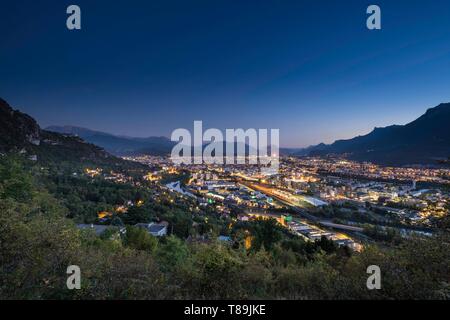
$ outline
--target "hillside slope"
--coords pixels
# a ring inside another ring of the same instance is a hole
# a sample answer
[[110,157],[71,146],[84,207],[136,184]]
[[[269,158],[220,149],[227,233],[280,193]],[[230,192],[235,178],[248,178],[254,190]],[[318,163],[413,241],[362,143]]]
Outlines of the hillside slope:
[[28,115],[12,108],[6,101],[0,98],[0,153],[17,152],[43,164],[47,164],[51,163],[55,164],[65,162],[76,164],[95,164],[100,165],[134,167],[138,165],[113,156],[101,148],[93,144],[86,142],[78,137],[70,136],[58,133],[42,130],[34,119]]
[[111,134],[79,127],[71,126],[51,126],[45,129],[52,132],[61,133],[76,136],[78,136],[86,141],[102,147],[109,152],[116,155],[135,155],[139,154],[158,155],[165,155],[169,154],[175,144],[166,137],[154,137],[142,138],[118,136]]

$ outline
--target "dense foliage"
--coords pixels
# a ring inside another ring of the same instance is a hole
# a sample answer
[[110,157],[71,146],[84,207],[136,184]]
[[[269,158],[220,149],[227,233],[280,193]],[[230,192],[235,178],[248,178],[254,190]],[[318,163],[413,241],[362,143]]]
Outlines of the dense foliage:
[[[229,232],[232,243],[216,241],[215,235],[222,232],[229,222],[211,213],[191,211],[190,202],[174,204],[162,198],[148,206],[137,207],[120,220],[126,225],[151,217],[167,219],[175,227],[171,235],[160,239],[154,238],[141,229],[127,226],[126,236],[113,231],[98,237],[93,232],[79,230],[71,217],[77,201],[90,211],[88,203],[107,203],[111,200],[118,202],[122,201],[119,195],[125,192],[127,199],[136,195],[128,189],[101,191],[106,186],[94,184],[86,190],[78,185],[77,180],[41,181],[42,173],[15,157],[0,157],[0,299],[241,299],[245,298],[298,299],[450,299],[449,275],[450,253],[448,234],[429,238],[415,238],[400,242],[397,246],[388,248],[369,246],[360,253],[351,253],[347,248],[338,248],[326,239],[313,243],[288,235],[271,220],[261,220],[234,225]],[[82,290],[68,290],[66,286],[68,265],[79,265],[82,273]],[[382,290],[367,290],[366,283],[368,275],[366,271],[369,265],[378,265],[382,272]],[[195,235],[201,235],[205,241],[191,241]],[[248,236],[251,240],[251,249],[244,246]],[[69,192],[63,191],[68,185],[73,185]]]

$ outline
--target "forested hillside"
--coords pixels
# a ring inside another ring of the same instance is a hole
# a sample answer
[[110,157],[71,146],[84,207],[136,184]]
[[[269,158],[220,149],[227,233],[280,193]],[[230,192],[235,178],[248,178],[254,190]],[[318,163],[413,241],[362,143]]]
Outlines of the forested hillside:
[[[449,299],[449,281],[450,252],[448,235],[413,239],[396,246],[368,246],[362,253],[353,253],[345,248],[338,248],[324,238],[313,243],[289,236],[272,220],[239,223],[229,232],[234,242],[229,244],[216,241],[213,235],[215,228],[226,227],[228,221],[210,219],[211,229],[206,222],[197,232],[210,241],[188,241],[184,232],[192,234],[193,230],[184,230],[182,226],[191,227],[193,220],[205,222],[208,212],[193,215],[177,206],[164,205],[164,212],[176,227],[172,235],[157,240],[143,230],[127,226],[126,236],[113,231],[98,237],[91,232],[79,230],[70,216],[69,202],[39,181],[40,174],[36,167],[17,156],[1,156],[0,161],[0,299],[9,299],[235,299],[269,298],[274,299]],[[69,265],[79,265],[82,273],[82,289],[71,291],[66,288],[66,270]],[[379,265],[383,273],[382,290],[367,290],[367,265]],[[245,246],[245,237],[250,236],[254,239],[250,248]]]

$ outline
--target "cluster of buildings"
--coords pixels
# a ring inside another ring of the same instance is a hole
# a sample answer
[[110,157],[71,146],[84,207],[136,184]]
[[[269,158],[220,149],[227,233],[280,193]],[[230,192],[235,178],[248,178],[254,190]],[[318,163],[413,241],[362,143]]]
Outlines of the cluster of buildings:
[[[77,228],[81,230],[90,230],[98,236],[104,235],[106,231],[111,231],[112,237],[116,235],[126,235],[126,227],[121,227],[108,225],[90,224],[78,224]],[[158,223],[140,223],[135,225],[135,227],[143,229],[147,231],[151,235],[155,237],[161,237],[167,235],[169,225],[166,221]]]
[[[450,170],[446,169],[381,167],[370,163],[361,163],[339,159],[305,158],[282,157],[278,174],[269,175],[262,173],[258,165],[222,165],[196,164],[175,166],[168,157],[139,156],[127,159],[147,164],[150,170],[143,178],[160,186],[163,191],[174,196],[195,199],[197,203],[197,208],[206,207],[222,214],[229,214],[236,208],[240,212],[264,212],[269,213],[287,206],[298,208],[313,214],[322,207],[335,206],[342,206],[345,210],[355,210],[362,215],[371,215],[380,214],[386,217],[396,217],[396,221],[402,221],[414,224],[427,226],[431,218],[442,217],[447,214],[450,203],[450,196],[447,189],[438,187],[450,183]],[[357,248],[358,244],[350,238],[330,230],[327,226],[307,223],[296,220],[284,225],[297,235],[313,240],[324,236],[339,244]],[[101,175],[118,182],[129,181],[127,177],[112,173],[105,174],[97,169],[90,169],[85,173],[93,177]],[[167,176],[183,175],[183,181],[163,182]],[[428,188],[420,187],[424,183],[435,186]],[[345,209],[350,204],[352,209]]]
[[348,176],[363,177],[368,179],[379,180],[379,179],[401,181],[416,181],[438,183],[446,184],[450,183],[450,169],[442,168],[414,167],[387,167],[365,162],[359,162],[341,159],[310,157],[305,158],[290,158],[286,159],[285,164],[287,163],[289,168],[293,166],[306,171],[315,173],[322,172],[337,174]]
[[[91,178],[102,177],[103,179],[117,183],[133,183],[133,181],[132,177],[125,175],[127,174],[112,171],[106,172],[104,172],[104,170],[100,168],[87,168],[83,171],[85,175]],[[74,175],[78,175],[75,172]]]
[[347,236],[343,234],[334,232],[326,231],[321,229],[316,226],[300,221],[293,221],[288,223],[288,228],[295,234],[303,237],[309,240],[314,241],[319,240],[324,237],[340,246],[347,246],[353,250],[358,251],[361,249],[361,245],[352,239]]
[[[286,158],[281,163],[280,175],[272,183],[278,187],[283,188],[294,194],[303,194],[305,200],[312,196],[321,203],[336,204],[350,203],[359,208],[361,213],[368,212],[367,207],[386,214],[392,215],[401,220],[411,223],[429,225],[429,218],[439,218],[448,214],[448,208],[450,204],[450,194],[444,186],[450,184],[450,170],[446,169],[381,167],[370,163],[361,163],[339,159],[305,158]],[[433,187],[425,188],[418,185],[432,185]]]

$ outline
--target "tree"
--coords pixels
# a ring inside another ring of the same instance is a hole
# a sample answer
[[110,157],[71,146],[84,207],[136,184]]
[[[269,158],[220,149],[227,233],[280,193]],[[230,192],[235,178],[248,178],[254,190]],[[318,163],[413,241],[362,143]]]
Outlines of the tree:
[[198,244],[193,247],[191,253],[185,263],[181,265],[174,274],[174,280],[180,288],[178,294],[181,294],[181,298],[200,299],[239,299],[243,298],[242,284],[240,280],[240,275],[244,266],[242,256],[235,251],[229,249],[227,246],[217,243],[211,244]]
[[0,180],[1,184],[0,193],[0,199],[4,199],[11,198],[17,201],[23,202],[31,200],[32,196],[33,186],[32,176],[24,170],[24,160],[17,156],[11,155],[0,157]]
[[130,208],[129,208],[127,213],[122,216],[122,219],[125,224],[128,224],[133,225],[139,223],[149,223],[153,217],[151,213],[147,208],[143,206],[139,207],[138,206],[134,206]]
[[126,229],[125,244],[129,247],[137,250],[141,250],[150,252],[154,252],[157,246],[158,241],[155,237],[148,233],[145,229],[131,226],[128,226]]
[[64,286],[66,275],[66,269],[69,265],[76,264],[80,255],[81,242],[78,232],[70,221],[52,214],[48,215],[40,214],[29,215],[30,207],[9,200],[0,203],[0,299],[31,299],[62,298],[67,290]]
[[178,267],[182,263],[183,263],[188,256],[189,252],[185,242],[178,238],[174,236],[169,236],[162,242],[158,246],[156,252],[156,256],[162,270],[171,271]]
[[267,250],[271,250],[274,245],[275,244],[282,239],[284,230],[282,228],[275,219],[257,219],[250,223],[251,233],[254,238],[252,242],[252,250],[259,250],[263,245]]

